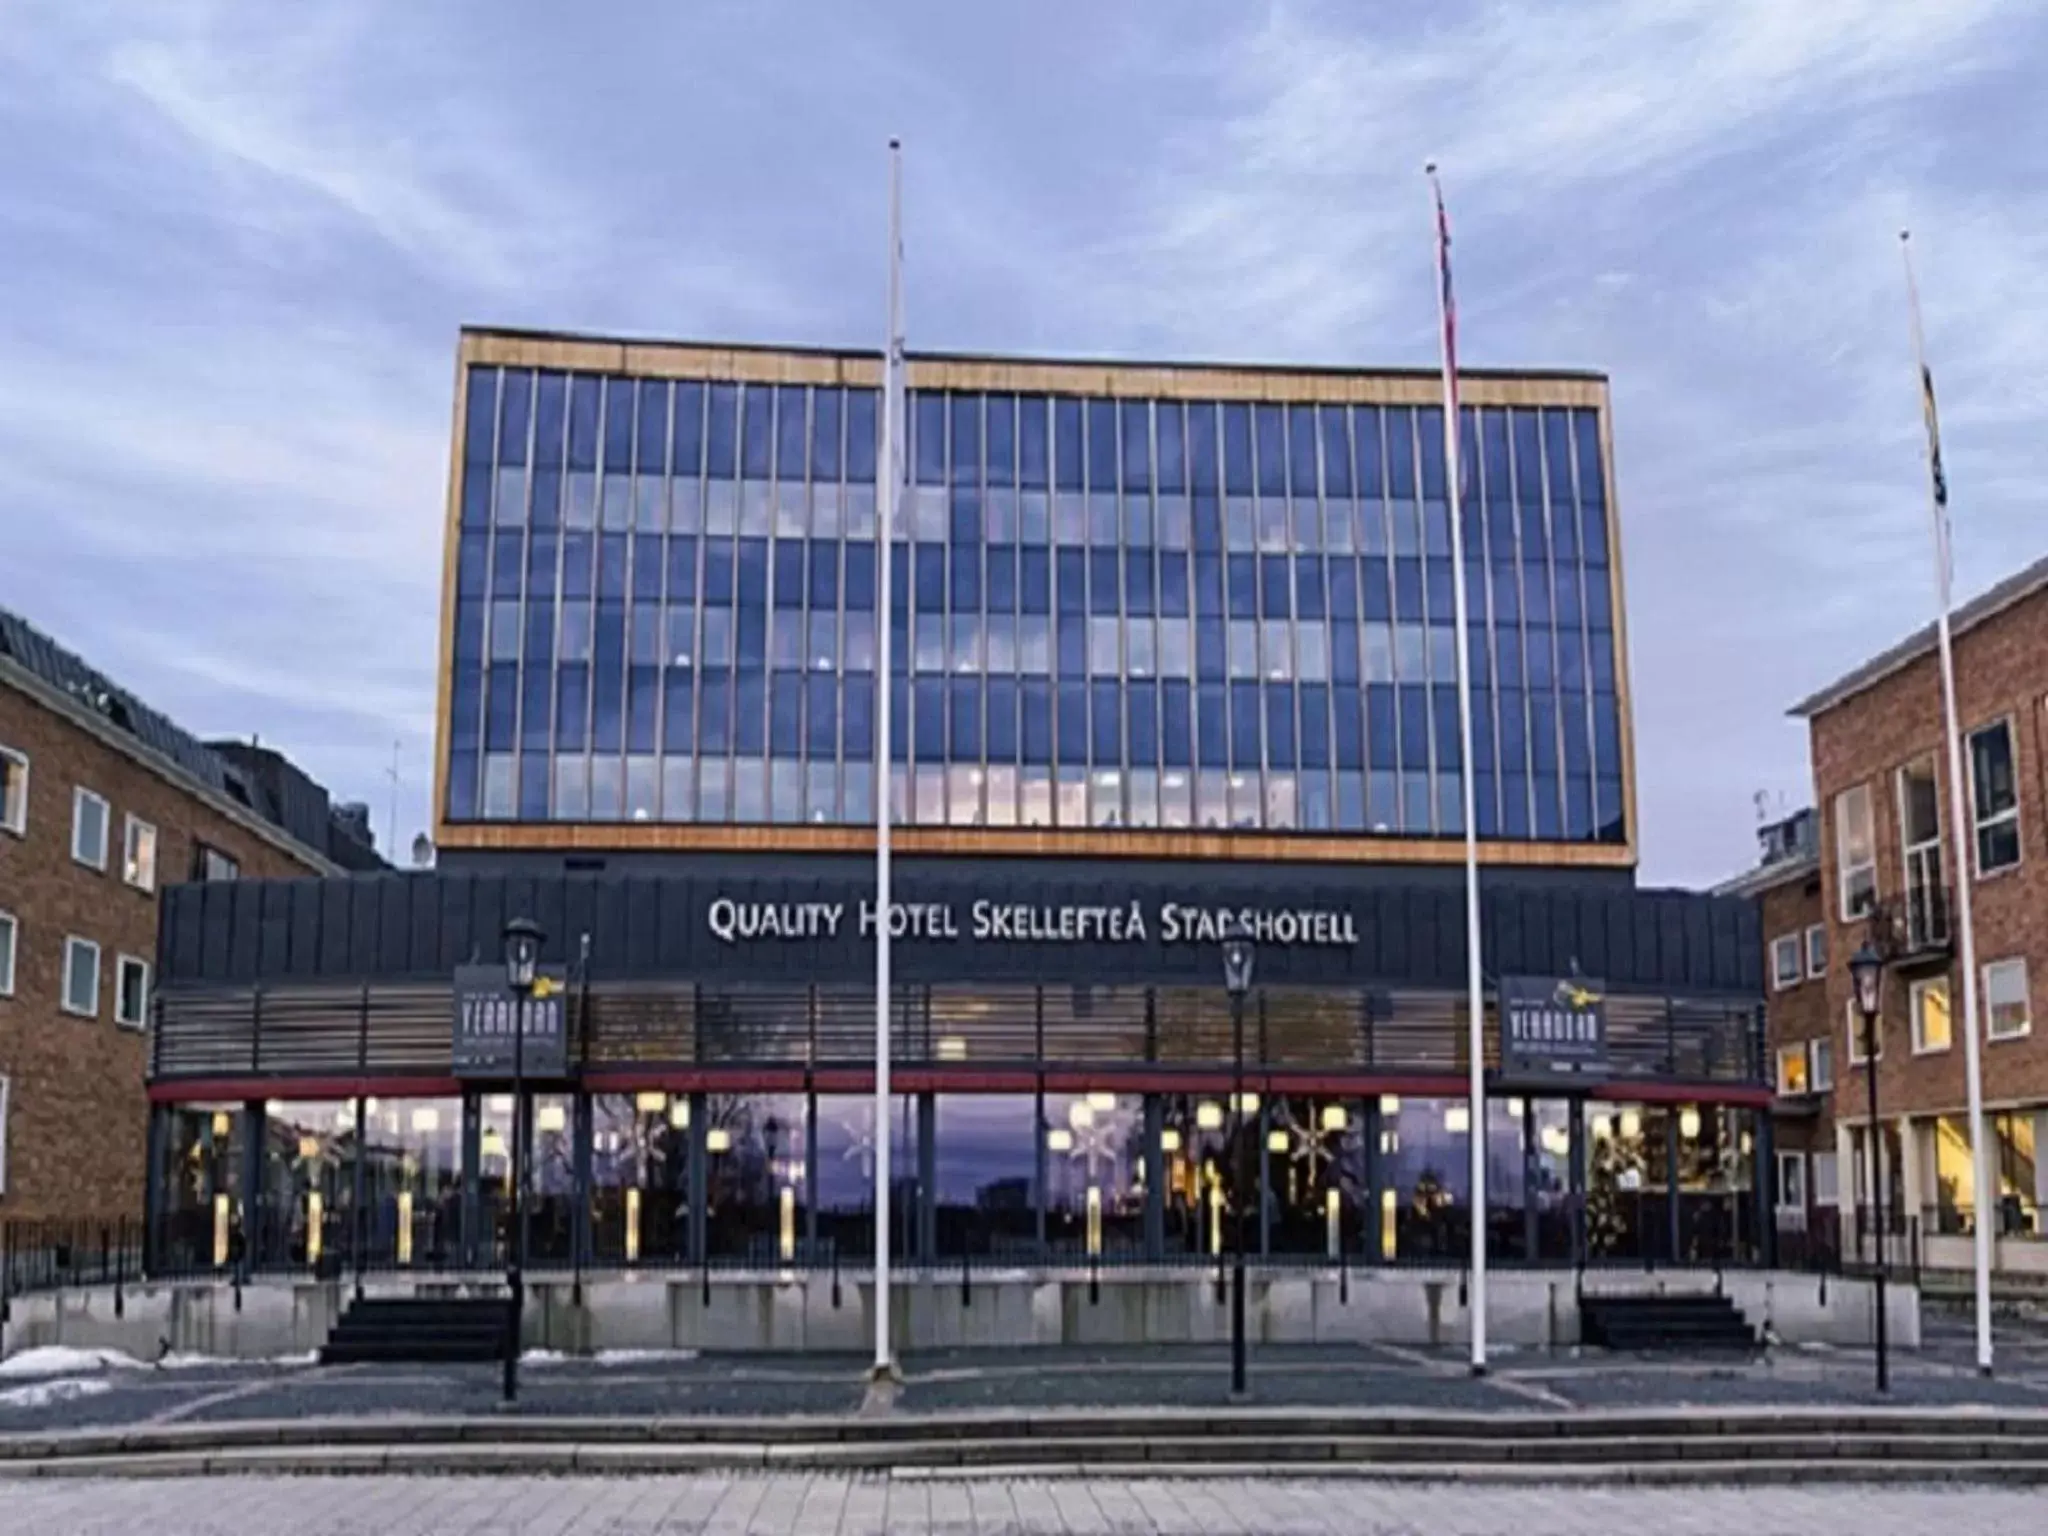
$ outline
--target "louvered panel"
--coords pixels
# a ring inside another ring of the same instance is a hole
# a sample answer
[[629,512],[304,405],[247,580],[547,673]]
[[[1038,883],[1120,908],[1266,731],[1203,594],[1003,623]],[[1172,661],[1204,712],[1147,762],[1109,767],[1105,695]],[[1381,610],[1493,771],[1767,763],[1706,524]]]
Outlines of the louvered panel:
[[231,1076],[251,1072],[255,1058],[255,1020],[252,995],[247,989],[209,990],[194,991],[168,990],[158,993],[153,1073],[160,1078]]
[[1031,1063],[1036,1060],[1038,989],[1032,986],[992,986],[933,986],[928,990],[920,1033],[910,1043],[921,1059],[945,1063]]
[[681,1063],[693,1060],[696,1049],[695,993],[670,986],[648,985],[635,987],[609,987],[593,989],[589,1005],[588,1058],[593,1065]]
[[810,988],[795,986],[780,988],[700,988],[696,1005],[698,1060],[705,1062],[764,1064],[805,1064],[811,1057]]
[[1262,995],[1264,1061],[1275,1066],[1330,1069],[1360,1064],[1364,1054],[1361,998],[1352,991],[1302,989],[1269,991]]
[[[1371,1062],[1376,1070],[1424,1073],[1449,1073],[1467,1070],[1469,1059],[1466,1012],[1462,999],[1448,994],[1403,991],[1377,996],[1371,1020]],[[1495,1064],[1497,1056],[1497,1033],[1490,1025],[1484,1042],[1487,1064]]]
[[1672,1021],[1666,1001],[1659,997],[1608,996],[1605,1005],[1607,1075],[1622,1078],[1661,1078],[1668,1075],[1672,1038]]
[[1044,1049],[1047,1067],[1053,1068],[1072,1063],[1112,1063],[1136,1066],[1148,1060],[1148,990],[1141,987],[1051,986],[1044,988]]
[[1761,1064],[1753,1054],[1754,1021],[1751,1011],[1722,1004],[1675,1001],[1671,1006],[1671,1049],[1674,1059],[1667,1069],[1678,1080],[1718,1081],[1740,1080],[1760,1074]]
[[409,1072],[447,1074],[451,1069],[453,1026],[453,990],[444,984],[373,987],[369,1006],[367,1067],[372,1072]]
[[267,1075],[314,1076],[347,1075],[358,1070],[363,993],[359,987],[267,987],[263,993],[256,1070]]
[[[1227,995],[1218,987],[1200,988],[1162,988],[1156,993],[1157,1057],[1161,1062],[1210,1064],[1232,1060],[1234,1050],[1232,1020]],[[1247,1052],[1256,1050],[1256,1021],[1247,1004]]]

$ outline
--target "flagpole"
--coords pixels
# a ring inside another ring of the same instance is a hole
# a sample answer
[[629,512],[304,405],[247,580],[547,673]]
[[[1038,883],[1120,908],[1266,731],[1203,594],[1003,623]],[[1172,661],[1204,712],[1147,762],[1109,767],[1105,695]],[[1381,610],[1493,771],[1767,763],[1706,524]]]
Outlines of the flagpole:
[[1993,1363],[1990,1286],[1992,1213],[1997,1189],[1985,1133],[1979,1027],[1978,984],[1973,915],[1974,847],[1965,794],[1951,626],[1953,563],[1946,477],[1941,460],[1936,410],[1908,230],[1899,232],[1908,292],[1913,345],[1928,436],[1930,505],[1932,519],[1938,611],[1937,625],[1955,862],[1958,931],[1962,974],[1965,1075],[1976,1198],[1973,1253],[1977,1361],[1980,1374],[1991,1375]]
[[1467,594],[1461,485],[1460,427],[1455,340],[1455,305],[1451,286],[1449,225],[1436,168],[1433,161],[1425,168],[1433,194],[1437,241],[1444,408],[1444,442],[1453,574],[1460,746],[1460,780],[1464,842],[1468,984],[1469,1127],[1471,1210],[1470,1368],[1475,1377],[1487,1372],[1487,1124],[1484,1073],[1484,1004],[1481,925]]
[[876,843],[874,1166],[875,1245],[874,1330],[875,1355],[872,1373],[875,1379],[894,1379],[896,1372],[891,1335],[891,1042],[890,1038],[891,988],[892,635],[891,540],[902,467],[904,345],[902,328],[900,140],[889,141],[889,225],[888,340],[883,381],[882,434],[877,501],[877,577],[878,581],[876,774],[875,779]]

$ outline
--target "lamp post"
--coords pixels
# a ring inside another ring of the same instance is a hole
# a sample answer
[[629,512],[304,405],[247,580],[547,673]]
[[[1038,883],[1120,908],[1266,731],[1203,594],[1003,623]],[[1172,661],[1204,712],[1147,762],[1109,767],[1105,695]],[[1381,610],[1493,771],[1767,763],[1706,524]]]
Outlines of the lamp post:
[[1231,937],[1223,943],[1224,976],[1231,1007],[1234,1057],[1232,1133],[1237,1213],[1233,1260],[1231,1304],[1232,1367],[1231,1393],[1233,1400],[1242,1400],[1248,1395],[1246,1351],[1246,1212],[1250,1197],[1244,1145],[1245,1071],[1244,1007],[1254,967],[1254,944],[1248,937]]
[[1875,1316],[1876,1384],[1879,1393],[1889,1392],[1884,1211],[1877,1076],[1878,1022],[1881,1007],[1884,961],[1867,940],[1848,961],[1856,1007],[1861,1017],[1868,1098],[1867,1166],[1871,1198],[1876,1260],[1873,1271]]
[[527,1142],[524,1073],[524,1040],[544,932],[532,919],[517,916],[506,923],[502,934],[507,984],[514,997],[513,1093],[513,1131],[509,1157],[509,1194],[507,1256],[508,1310],[503,1367],[503,1400],[509,1404],[516,1399],[523,1305],[525,1148]]

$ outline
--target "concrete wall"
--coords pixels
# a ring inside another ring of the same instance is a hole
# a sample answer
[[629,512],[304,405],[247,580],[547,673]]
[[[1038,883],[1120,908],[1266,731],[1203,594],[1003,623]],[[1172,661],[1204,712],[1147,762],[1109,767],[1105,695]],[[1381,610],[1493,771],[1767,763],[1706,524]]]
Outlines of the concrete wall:
[[[611,1273],[585,1277],[580,1305],[568,1281],[532,1283],[525,1319],[527,1345],[580,1353],[611,1349],[862,1353],[871,1348],[873,1289],[868,1277],[801,1274],[718,1277],[706,1302],[697,1276]],[[1228,1339],[1228,1307],[1208,1273],[1121,1270],[1092,1288],[1084,1276],[1015,1272],[976,1278],[964,1296],[958,1280],[900,1280],[892,1295],[892,1331],[899,1349],[1201,1343]],[[270,1359],[317,1350],[352,1295],[351,1283],[276,1283],[243,1287],[193,1285],[128,1287],[117,1319],[110,1288],[16,1298],[3,1346],[10,1353],[42,1343],[113,1349],[150,1361],[164,1349],[232,1358]],[[1248,1281],[1248,1324],[1254,1343],[1375,1342],[1423,1348],[1460,1348],[1470,1335],[1467,1297],[1457,1272],[1255,1273]],[[1872,1340],[1872,1288],[1864,1281],[1804,1275],[1730,1272],[1721,1282],[1753,1326],[1767,1327],[1780,1343],[1861,1347]],[[1577,1281],[1571,1272],[1521,1272],[1490,1277],[1489,1339],[1522,1350],[1564,1348],[1578,1343]],[[1622,1294],[1710,1292],[1713,1274],[1588,1275],[1588,1290]],[[1889,1298],[1892,1343],[1904,1349],[1920,1344],[1919,1298],[1909,1285],[1893,1285]],[[398,1281],[369,1285],[367,1295],[462,1294],[489,1288],[490,1280]]]

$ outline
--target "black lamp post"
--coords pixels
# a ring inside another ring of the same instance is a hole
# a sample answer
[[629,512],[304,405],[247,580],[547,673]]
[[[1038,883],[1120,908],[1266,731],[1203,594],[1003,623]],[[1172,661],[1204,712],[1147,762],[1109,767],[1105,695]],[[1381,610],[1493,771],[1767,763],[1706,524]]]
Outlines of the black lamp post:
[[1233,1260],[1231,1306],[1232,1370],[1231,1395],[1240,1401],[1248,1395],[1246,1351],[1246,1212],[1251,1198],[1244,1146],[1244,1082],[1245,1064],[1244,1007],[1252,976],[1255,953],[1253,941],[1246,937],[1231,937],[1223,943],[1223,968],[1232,1013],[1234,1072],[1232,1132],[1237,1213]]
[[509,1152],[509,1219],[507,1249],[508,1312],[504,1353],[503,1398],[508,1404],[516,1399],[523,1310],[523,1278],[525,1235],[523,1192],[526,1174],[527,1111],[524,1081],[524,1039],[528,1026],[528,1011],[537,976],[539,952],[545,935],[537,923],[526,917],[514,917],[504,926],[503,937],[507,984],[514,997],[513,1096],[513,1130]]
[[1871,1199],[1876,1262],[1873,1271],[1875,1313],[1876,1383],[1879,1393],[1888,1392],[1888,1328],[1886,1302],[1885,1210],[1883,1192],[1877,1076],[1878,1052],[1878,1021],[1881,1008],[1884,963],[1881,955],[1866,941],[1851,957],[1848,964],[1852,980],[1854,1002],[1862,1021],[1864,1058],[1868,1096],[1867,1165]]

